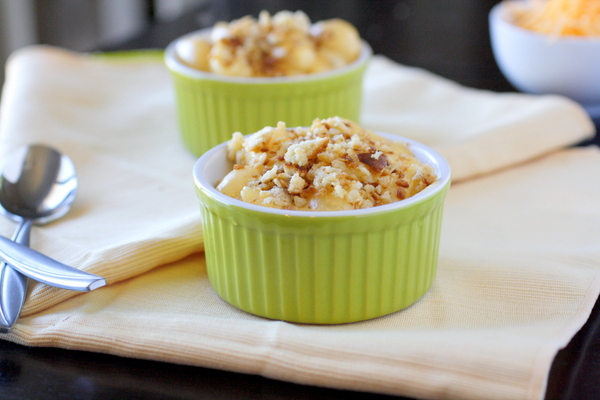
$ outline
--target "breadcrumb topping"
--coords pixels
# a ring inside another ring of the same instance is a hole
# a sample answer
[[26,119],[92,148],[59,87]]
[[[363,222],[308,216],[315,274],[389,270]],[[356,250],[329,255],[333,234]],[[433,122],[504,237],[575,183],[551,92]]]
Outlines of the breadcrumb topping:
[[219,184],[217,189],[225,194],[249,203],[270,207],[292,210],[332,211],[370,208],[403,200],[421,191],[434,182],[437,178],[432,168],[416,159],[405,144],[386,140],[364,129],[352,121],[338,117],[315,119],[310,127],[288,128],[284,122],[279,122],[276,127],[267,127],[245,138],[237,131],[227,145],[229,159],[235,163],[234,168]]
[[210,37],[193,36],[181,39],[176,46],[176,52],[181,61],[196,69],[230,76],[257,77],[290,76],[315,73],[335,69],[349,64],[358,58],[362,47],[360,36],[355,27],[346,21],[339,19],[325,20],[312,24],[307,15],[301,11],[281,11],[272,16],[266,11],[262,11],[257,19],[248,16],[229,22],[218,22],[212,29]]

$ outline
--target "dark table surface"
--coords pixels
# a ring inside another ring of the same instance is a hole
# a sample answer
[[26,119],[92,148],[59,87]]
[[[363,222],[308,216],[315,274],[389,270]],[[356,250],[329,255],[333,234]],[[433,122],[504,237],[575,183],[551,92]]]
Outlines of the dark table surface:
[[[150,23],[147,30],[137,38],[101,50],[163,48],[173,39],[192,30],[208,26],[219,20],[229,20],[249,14],[256,15],[264,8],[272,13],[284,9],[305,11],[313,21],[334,17],[343,18],[353,23],[378,54],[383,54],[403,64],[420,67],[470,87],[503,92],[514,90],[498,70],[490,48],[487,14],[497,0],[332,0],[328,1],[244,0],[211,0],[179,19],[164,23]],[[190,399],[282,399],[404,399],[384,395],[360,393],[298,385],[259,377],[209,369],[117,357],[108,355],[51,348],[31,348],[0,340],[0,400],[93,399]],[[597,303],[588,321],[567,347],[558,353],[551,368],[546,399],[600,399],[600,307]],[[596,145],[600,143],[597,137],[579,145]],[[595,120],[597,130],[600,121]]]

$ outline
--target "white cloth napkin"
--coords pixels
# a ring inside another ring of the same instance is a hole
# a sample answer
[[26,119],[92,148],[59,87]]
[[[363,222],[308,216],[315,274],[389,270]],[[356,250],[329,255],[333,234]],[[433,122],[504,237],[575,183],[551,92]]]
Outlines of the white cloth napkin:
[[[433,287],[419,302],[403,311],[370,321],[336,326],[299,325],[253,317],[227,304],[216,295],[206,277],[199,212],[191,178],[193,159],[179,142],[170,79],[159,58],[109,59],[70,53],[56,48],[34,47],[17,52],[9,61],[0,111],[0,157],[4,158],[18,145],[33,142],[50,143],[72,157],[80,176],[81,191],[73,209],[63,220],[33,230],[31,246],[64,262],[107,277],[111,285],[83,295],[35,284],[22,317],[11,333],[0,337],[26,345],[63,347],[231,370],[308,384],[438,399],[542,399],[553,355],[584,325],[600,291],[600,209],[600,151],[596,148],[562,149],[589,136],[594,128],[579,106],[563,98],[491,93],[465,88],[421,70],[405,67],[376,56],[367,72],[363,124],[369,128],[408,136],[438,148],[451,162],[455,179],[445,207],[438,273]],[[0,234],[10,235],[15,224],[1,220]]]
[[[138,275],[160,265],[202,250],[202,236],[191,172],[196,158],[186,152],[180,143],[175,122],[173,98],[169,77],[161,61],[155,57],[150,62],[144,57],[134,62],[81,56],[50,47],[33,47],[14,54],[8,62],[0,112],[0,161],[5,160],[16,147],[32,143],[46,143],[65,153],[73,160],[80,182],[77,198],[71,211],[59,222],[33,230],[31,240],[32,247],[65,263],[102,276],[112,283]],[[38,311],[78,293],[36,284],[23,310],[23,316]],[[16,226],[3,220],[0,226],[0,234],[9,237]]]
[[452,81],[442,78],[422,69],[399,66],[392,61],[378,55],[371,65],[365,81],[366,88],[362,122],[368,128],[410,137],[439,150],[452,165],[453,183],[530,160],[557,149],[580,141],[594,132],[594,127],[584,110],[576,103],[559,96],[534,96],[517,93],[498,93],[463,87]]

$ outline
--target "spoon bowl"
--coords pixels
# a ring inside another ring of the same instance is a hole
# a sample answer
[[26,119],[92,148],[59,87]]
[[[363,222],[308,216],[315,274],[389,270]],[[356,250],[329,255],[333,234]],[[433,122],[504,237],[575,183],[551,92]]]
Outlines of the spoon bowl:
[[34,220],[36,224],[44,224],[64,216],[68,211],[76,196],[78,183],[74,165],[70,158],[49,147],[40,145],[32,145],[19,148],[2,173],[0,180],[0,211],[13,220],[19,222],[25,219]]

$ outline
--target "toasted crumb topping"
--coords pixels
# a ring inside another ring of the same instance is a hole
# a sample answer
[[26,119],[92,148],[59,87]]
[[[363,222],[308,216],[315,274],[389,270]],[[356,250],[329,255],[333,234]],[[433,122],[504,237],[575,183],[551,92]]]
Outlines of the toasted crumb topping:
[[272,16],[266,11],[262,11],[257,19],[247,16],[229,23],[220,21],[213,27],[210,37],[195,36],[183,38],[177,43],[176,52],[181,61],[196,69],[230,76],[253,77],[292,76],[327,71],[347,65],[356,60],[361,52],[361,41],[358,32],[354,26],[344,20],[336,19],[325,20],[312,24],[307,15],[301,11],[281,11]]
[[217,188],[223,193],[249,203],[282,209],[328,211],[370,208],[403,200],[423,190],[437,179],[432,168],[416,159],[405,144],[386,140],[364,129],[352,121],[338,117],[316,119],[310,127],[288,128],[284,122],[279,122],[276,127],[267,127],[245,138],[239,133],[234,133],[228,144],[228,156],[235,164],[233,169],[220,183]]

